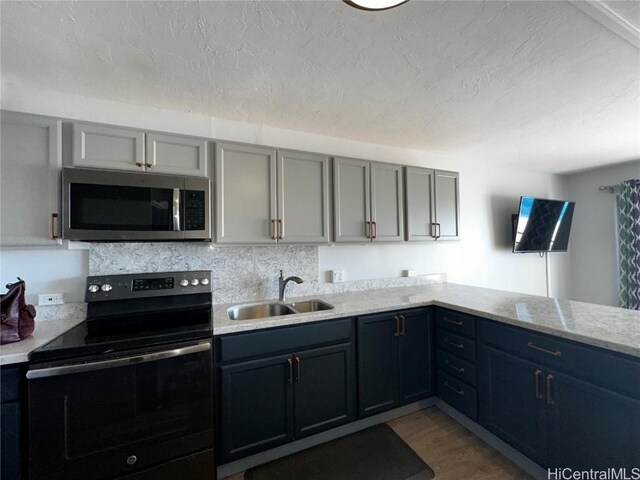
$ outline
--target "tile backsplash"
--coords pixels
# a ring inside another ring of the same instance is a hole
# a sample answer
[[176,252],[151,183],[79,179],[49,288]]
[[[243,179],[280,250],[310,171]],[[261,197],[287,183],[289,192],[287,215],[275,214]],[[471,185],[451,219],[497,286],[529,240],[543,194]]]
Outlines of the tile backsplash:
[[283,270],[285,276],[296,275],[304,280],[304,284],[288,286],[288,295],[293,296],[303,296],[366,290],[432,283],[433,279],[425,277],[393,278],[361,280],[338,283],[320,283],[318,246],[220,246],[203,243],[94,243],[90,245],[89,262],[89,275],[192,270],[212,270],[213,303],[247,302],[277,298],[279,270]]

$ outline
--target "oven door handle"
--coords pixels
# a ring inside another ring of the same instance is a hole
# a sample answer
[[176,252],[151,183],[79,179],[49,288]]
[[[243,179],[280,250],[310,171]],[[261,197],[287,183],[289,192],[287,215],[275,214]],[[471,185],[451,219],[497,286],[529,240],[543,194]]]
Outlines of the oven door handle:
[[172,214],[173,218],[173,231],[180,231],[180,193],[181,193],[179,188],[173,188]]
[[212,349],[210,341],[168,350],[140,355],[101,361],[46,368],[29,370],[25,376],[29,379],[44,378],[72,374],[95,371],[122,366],[128,366],[167,359],[210,350]]

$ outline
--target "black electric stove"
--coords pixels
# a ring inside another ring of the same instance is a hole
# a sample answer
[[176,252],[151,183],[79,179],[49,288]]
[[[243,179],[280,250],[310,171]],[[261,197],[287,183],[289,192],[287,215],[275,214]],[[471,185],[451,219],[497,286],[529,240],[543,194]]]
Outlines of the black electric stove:
[[141,349],[182,341],[212,338],[212,310],[210,271],[183,272],[134,274],[87,277],[85,300],[88,304],[86,320],[43,346],[33,351],[30,358],[32,363],[56,361],[78,357],[108,354],[124,350]]

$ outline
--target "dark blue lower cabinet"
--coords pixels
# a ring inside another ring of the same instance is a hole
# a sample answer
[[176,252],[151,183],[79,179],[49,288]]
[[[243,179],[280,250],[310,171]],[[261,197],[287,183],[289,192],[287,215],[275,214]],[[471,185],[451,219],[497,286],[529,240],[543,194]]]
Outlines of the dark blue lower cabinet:
[[293,360],[291,355],[282,355],[220,367],[221,396],[220,435],[222,459],[223,463],[247,456],[292,441],[294,437],[294,418],[292,364]]
[[354,370],[352,350],[351,344],[343,344],[309,350],[294,354],[294,375],[295,431],[296,438],[302,438],[349,422],[355,419],[356,413],[356,400]]
[[561,468],[604,470],[608,468],[626,468],[629,475],[633,467],[640,467],[640,401],[564,374],[550,370],[546,372],[545,385],[548,389],[545,396],[547,404],[549,421],[548,442],[548,463],[550,467]]
[[545,371],[535,364],[484,345],[482,352],[482,375],[479,381],[480,411],[480,424],[504,440],[525,455],[542,465],[546,465],[547,450],[546,441],[545,408],[546,408],[544,391]]
[[2,480],[19,480],[21,477],[21,437],[20,433],[21,429],[20,402],[9,402],[7,403],[2,403],[0,409],[1,425],[0,429],[1,435],[1,451],[0,468]]
[[401,405],[408,404],[423,399],[433,394],[434,363],[431,345],[432,339],[432,324],[430,320],[430,314],[428,310],[421,310],[406,313],[400,312],[402,316],[401,330],[399,338],[399,401]]

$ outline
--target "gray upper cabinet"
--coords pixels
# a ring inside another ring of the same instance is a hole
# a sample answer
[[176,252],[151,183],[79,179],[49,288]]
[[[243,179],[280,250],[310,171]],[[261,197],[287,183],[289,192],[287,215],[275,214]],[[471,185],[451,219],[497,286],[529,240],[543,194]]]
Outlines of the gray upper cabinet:
[[238,244],[301,243],[327,243],[329,239],[329,158],[321,155],[240,144],[217,142],[216,147],[216,240],[220,243]]
[[404,236],[404,225],[403,178],[401,165],[380,163],[348,158],[334,158],[334,201],[335,243],[383,242],[402,241]]
[[278,176],[278,219],[277,217],[279,232],[278,243],[328,243],[329,239],[329,158],[322,155],[286,150],[278,150],[277,172]]
[[216,142],[216,200],[215,204],[216,220],[216,239],[217,243],[256,244],[275,243],[277,235],[276,160],[276,149],[248,145]]
[[371,236],[374,242],[402,241],[404,236],[404,203],[403,180],[403,169],[402,165],[378,163],[372,162],[370,167],[371,185],[371,224],[373,230]]
[[132,129],[122,128],[94,124],[72,123],[72,149],[71,166],[134,171],[140,172],[145,170],[144,132]]
[[0,156],[1,164],[0,186],[2,210],[0,229],[0,245],[5,246],[56,246],[61,244],[59,233],[60,225],[59,220],[60,208],[59,204],[61,156],[61,124],[57,119],[34,115],[11,112],[1,112],[1,133],[2,139]]
[[455,172],[435,170],[415,167],[406,167],[406,187],[407,237],[408,241],[421,241],[450,240],[459,238],[460,219],[459,208],[459,174]]
[[152,133],[146,133],[146,154],[145,171],[157,173],[183,175],[204,177],[208,177],[208,143],[205,139],[193,138],[184,136]]
[[371,242],[370,213],[370,161],[342,158],[334,158],[333,170],[334,212],[334,239],[336,243],[349,242]]

